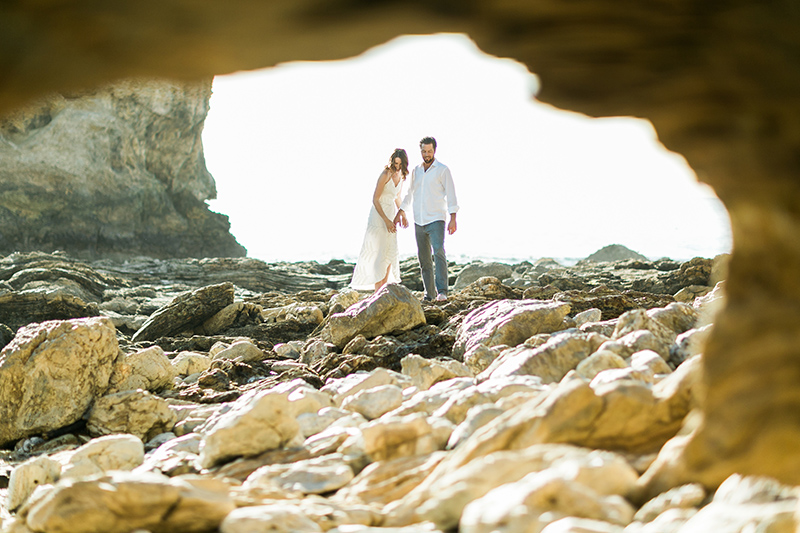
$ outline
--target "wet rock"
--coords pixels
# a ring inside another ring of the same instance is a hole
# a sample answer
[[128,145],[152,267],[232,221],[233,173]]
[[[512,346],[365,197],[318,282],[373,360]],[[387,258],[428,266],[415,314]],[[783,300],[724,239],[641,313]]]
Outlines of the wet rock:
[[333,343],[342,348],[357,335],[361,334],[368,338],[397,331],[405,331],[425,323],[424,313],[418,299],[407,289],[401,285],[388,284],[371,296],[349,307],[345,312],[332,315],[329,319],[330,334]]
[[173,335],[198,327],[225,307],[233,303],[234,293],[234,287],[232,283],[228,282],[202,288],[177,297],[166,306],[153,313],[145,324],[132,337],[133,342],[156,339],[162,337]]
[[106,390],[119,350],[115,330],[107,318],[90,318],[65,321],[53,321],[27,326],[18,331],[16,337],[0,353],[0,443],[5,443],[27,436],[45,432],[66,426],[80,419],[94,400]]

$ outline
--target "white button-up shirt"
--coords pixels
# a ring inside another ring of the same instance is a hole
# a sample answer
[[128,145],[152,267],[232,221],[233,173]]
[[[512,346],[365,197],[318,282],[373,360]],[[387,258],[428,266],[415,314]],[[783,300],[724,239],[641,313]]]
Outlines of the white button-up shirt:
[[408,206],[413,202],[413,216],[415,224],[423,226],[436,221],[446,221],[447,213],[454,214],[459,210],[454,184],[449,168],[435,159],[426,172],[422,164],[414,168],[408,190],[399,208],[408,213]]

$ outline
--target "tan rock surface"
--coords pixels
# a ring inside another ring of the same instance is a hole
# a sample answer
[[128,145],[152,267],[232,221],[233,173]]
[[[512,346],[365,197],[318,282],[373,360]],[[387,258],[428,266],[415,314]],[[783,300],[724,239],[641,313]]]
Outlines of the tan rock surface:
[[495,300],[477,309],[466,316],[459,327],[453,349],[453,357],[459,360],[478,343],[488,347],[503,344],[513,347],[520,344],[530,337],[539,333],[550,333],[562,329],[563,322],[570,310],[569,304],[534,300]]
[[0,443],[6,443],[27,436],[66,426],[80,419],[95,399],[103,394],[108,386],[113,366],[119,350],[114,328],[106,318],[88,318],[32,324],[21,329],[13,340],[0,353]]
[[408,289],[401,285],[389,284],[383,287],[373,295],[352,305],[344,312],[332,315],[329,319],[330,332],[333,344],[343,348],[351,339],[360,334],[368,338],[396,331],[405,331],[425,323],[425,316],[420,302]]
[[125,472],[116,472],[107,476],[81,481],[69,481],[61,483],[51,492],[31,506],[27,515],[27,526],[35,531],[85,533],[101,531],[109,533],[126,533],[138,529],[145,529],[157,533],[165,533],[177,531],[201,532],[216,528],[235,507],[227,494],[228,485],[215,480],[172,479],[156,474],[141,474]]

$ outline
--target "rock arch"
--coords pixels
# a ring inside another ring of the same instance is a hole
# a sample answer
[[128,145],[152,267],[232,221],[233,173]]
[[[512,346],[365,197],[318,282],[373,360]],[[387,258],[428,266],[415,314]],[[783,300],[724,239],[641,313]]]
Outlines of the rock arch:
[[567,3],[556,0],[437,0],[417,1],[375,0],[226,0],[107,2],[46,0],[38,2],[6,2],[0,8],[0,63],[4,72],[0,84],[0,113],[50,91],[83,87],[129,76],[164,76],[192,79],[301,59],[331,59],[352,56],[402,33],[467,32],[487,53],[516,58],[542,77],[541,100],[596,116],[633,115],[651,120],[665,146],[684,155],[703,181],[711,185],[731,213],[734,247],[728,282],[728,302],[705,353],[705,418],[680,456],[685,465],[685,477],[714,486],[732,472],[769,474],[791,483],[800,483],[800,280],[800,9],[793,0],[703,2],[699,0],[579,0]]

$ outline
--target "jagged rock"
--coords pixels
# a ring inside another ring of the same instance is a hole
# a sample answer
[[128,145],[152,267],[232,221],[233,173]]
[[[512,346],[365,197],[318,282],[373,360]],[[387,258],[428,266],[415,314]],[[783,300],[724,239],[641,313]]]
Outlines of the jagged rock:
[[401,417],[383,417],[361,427],[364,453],[373,461],[383,461],[403,457],[429,454],[437,450],[437,444],[433,436],[433,429],[425,414],[414,414]]
[[119,352],[115,331],[109,320],[104,318],[89,318],[64,321],[51,321],[27,326],[18,331],[15,339],[0,352],[0,443],[6,443],[26,436],[42,433],[69,425],[80,419],[95,399],[104,393],[108,386],[113,366]]
[[345,312],[332,315],[329,319],[330,332],[333,343],[342,348],[357,335],[361,334],[368,338],[397,331],[405,331],[425,323],[424,313],[418,299],[407,289],[401,285],[387,284],[371,296],[349,307]]
[[144,460],[145,447],[140,438],[133,435],[115,434],[94,439],[74,451],[71,455],[61,474],[61,478],[79,479],[116,470],[124,470],[129,471],[141,465]]
[[203,467],[208,468],[220,462],[240,456],[254,456],[266,451],[282,447],[297,435],[299,428],[294,415],[294,410],[289,401],[286,393],[277,393],[269,391],[263,391],[253,396],[240,399],[235,407],[215,421],[204,437],[200,447],[200,461]]
[[585,379],[591,380],[599,373],[605,370],[616,368],[625,368],[627,365],[623,357],[612,351],[602,349],[602,347],[578,363],[576,370],[577,375]]
[[155,473],[135,473],[118,471],[105,476],[81,480],[69,480],[57,484],[51,492],[31,506],[26,517],[27,526],[33,531],[70,531],[76,533],[87,533],[99,531],[110,533],[127,533],[134,530],[144,529],[156,533],[180,531],[199,533],[217,528],[222,521],[236,507],[228,495],[228,484],[212,479],[169,478]]
[[148,320],[132,337],[132,342],[151,340],[176,334],[201,325],[205,321],[233,302],[234,294],[234,287],[231,282],[208,286],[177,297],[168,304],[152,314]]
[[342,409],[359,413],[368,420],[372,420],[380,417],[384,414],[397,408],[403,403],[403,392],[401,388],[395,385],[384,385],[360,391],[344,399],[341,405]]
[[175,356],[171,361],[177,375],[182,376],[186,376],[197,373],[203,372],[209,368],[212,360],[207,356],[201,353],[186,351],[182,351]]
[[456,279],[453,290],[458,291],[466,287],[480,278],[490,276],[502,280],[511,277],[513,272],[511,266],[503,263],[492,262],[488,263],[475,262],[468,265],[463,268]]
[[260,316],[262,311],[261,306],[255,304],[243,302],[235,302],[222,309],[210,318],[205,321],[199,329],[199,332],[206,335],[213,335],[218,334],[237,324],[254,322]]
[[698,507],[702,504],[706,497],[706,491],[700,484],[687,484],[667,491],[652,499],[643,505],[636,513],[634,517],[635,521],[646,523],[654,520],[660,515],[669,509]]
[[590,488],[565,478],[554,472],[531,473],[518,481],[495,488],[481,498],[472,502],[465,507],[459,525],[459,530],[468,533],[489,533],[495,531],[503,531],[509,533],[519,533],[530,531],[531,527],[543,527],[550,521],[565,517],[589,518],[622,526],[629,524],[635,511],[625,499],[617,495],[603,496]]
[[722,533],[736,533],[751,527],[755,530],[768,531],[790,532],[796,529],[797,521],[795,514],[798,502],[798,490],[794,487],[783,486],[767,478],[749,477],[734,475],[724,481],[717,490],[711,502],[696,513],[681,527],[681,532],[690,533],[698,533],[711,530]]
[[4,505],[9,511],[15,511],[26,502],[37,487],[54,483],[59,480],[61,473],[61,464],[46,455],[30,459],[14,468],[8,481],[8,489]]
[[354,474],[352,469],[341,454],[331,454],[316,458],[298,461],[290,464],[278,465],[266,465],[253,472],[246,480],[244,484],[245,488],[264,485],[269,487],[275,485],[288,493],[317,494],[322,494],[336,491],[348,484],[353,479]]
[[421,390],[427,390],[433,385],[438,382],[448,380],[457,377],[472,377],[473,372],[462,363],[452,360],[437,360],[427,359],[415,354],[411,354],[401,359],[402,373],[410,377],[414,386]]
[[155,346],[126,355],[115,365],[108,391],[109,393],[140,389],[151,391],[156,391],[167,387],[171,387],[173,379],[177,373],[170,360],[159,346]]
[[214,353],[211,357],[212,361],[220,359],[237,360],[244,362],[254,362],[263,360],[265,357],[265,353],[249,340],[242,340],[236,342],[225,348]]
[[177,257],[244,256],[245,251],[230,234],[227,217],[210,211],[204,201],[216,197],[215,183],[205,167],[200,137],[211,91],[211,80],[191,83],[148,80],[128,80],[81,94],[52,94],[0,122],[0,132],[7,141],[0,144],[4,190],[0,200],[0,224],[4,229],[0,252],[59,249],[95,257],[104,255]]
[[424,455],[401,457],[391,460],[374,462],[365,468],[347,485],[339,490],[333,497],[336,500],[369,504],[374,503],[386,505],[401,498],[421,483],[440,462],[445,456],[444,452],[439,451]]
[[545,383],[558,382],[571,370],[575,369],[579,363],[597,350],[603,342],[603,338],[597,334],[573,333],[556,334],[543,345],[533,348],[523,345],[503,351],[500,356],[485,370],[477,377],[478,381],[494,378],[518,375],[532,375],[540,377]]
[[[637,474],[622,457],[614,453],[589,450],[567,445],[538,445],[519,450],[500,451],[475,460],[455,469],[448,468],[448,459],[444,460],[422,484],[404,497],[388,514],[385,525],[390,527],[426,520],[432,521],[440,528],[445,530],[457,525],[466,506],[483,497],[494,489],[519,481],[529,474],[543,472],[549,480],[554,478],[577,483],[588,488],[598,495],[626,495],[634,491]],[[532,515],[522,515],[531,520]]]
[[89,414],[87,427],[92,435],[97,436],[121,433],[129,433],[144,441],[173,428],[177,420],[176,415],[169,407],[165,400],[142,390],[134,390],[115,393],[104,396],[95,402]]
[[458,360],[475,345],[482,344],[489,347],[501,344],[516,346],[537,333],[550,333],[561,329],[565,318],[570,310],[570,305],[562,303],[527,300],[518,301],[510,300],[500,300],[491,302],[469,313],[463,320],[458,330],[453,350],[453,357]]

